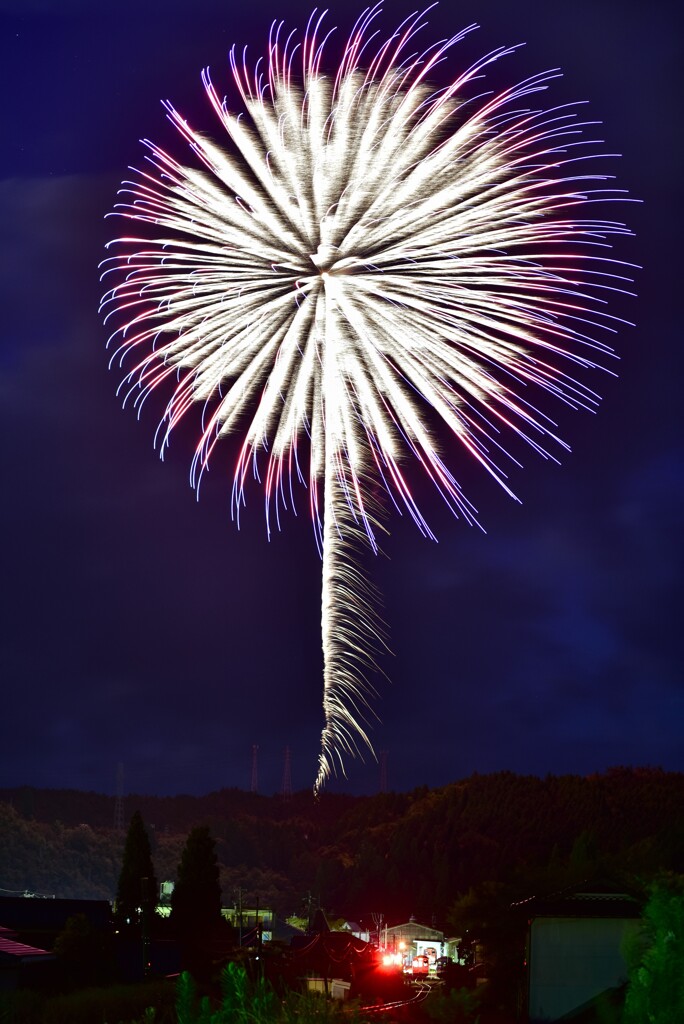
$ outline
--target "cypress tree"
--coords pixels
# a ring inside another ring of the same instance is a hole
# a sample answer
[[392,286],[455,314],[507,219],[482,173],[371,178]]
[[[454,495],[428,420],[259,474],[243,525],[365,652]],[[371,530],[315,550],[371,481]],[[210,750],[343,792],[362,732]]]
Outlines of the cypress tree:
[[211,930],[222,923],[221,910],[221,893],[219,881],[219,870],[215,848],[216,844],[207,825],[193,828],[189,835],[178,868],[178,879],[171,898],[171,919],[179,932],[188,934]]
[[116,917],[120,925],[137,925],[141,923],[143,915],[151,913],[156,904],[158,888],[152,861],[150,843],[140,812],[136,811],[131,820],[125,843],[122,868],[119,878],[116,900]]

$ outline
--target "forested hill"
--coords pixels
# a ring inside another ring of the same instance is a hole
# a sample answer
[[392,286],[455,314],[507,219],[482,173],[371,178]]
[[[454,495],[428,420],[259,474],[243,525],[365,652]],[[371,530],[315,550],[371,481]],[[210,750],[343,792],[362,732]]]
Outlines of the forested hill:
[[[619,768],[588,777],[564,776],[541,778],[504,773],[472,776],[439,789],[420,788],[409,793],[356,797],[325,794],[316,802],[309,792],[295,794],[288,800],[227,789],[202,797],[180,796],[163,798],[129,795],[124,799],[126,821],[139,809],[150,835],[158,879],[174,879],[186,835],[193,826],[208,823],[216,840],[225,903],[230,904],[236,888],[285,914],[297,911],[304,893],[311,892],[336,914],[354,917],[380,907],[389,918],[416,917],[442,919],[448,908],[472,887],[488,883],[510,886],[524,895],[599,874],[646,880],[662,869],[684,872],[684,775],[651,768]],[[116,888],[124,836],[114,829],[114,797],[94,793],[24,788],[0,789],[0,890],[86,898],[112,898]]]

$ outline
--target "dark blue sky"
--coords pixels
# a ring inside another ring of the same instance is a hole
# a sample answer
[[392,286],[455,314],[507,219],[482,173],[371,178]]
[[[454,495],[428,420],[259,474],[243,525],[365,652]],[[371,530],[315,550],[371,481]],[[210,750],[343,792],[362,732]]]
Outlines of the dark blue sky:
[[[199,71],[210,64],[215,81],[227,84],[228,47],[244,41],[260,53],[273,17],[303,26],[310,7],[299,2],[237,5],[211,0],[126,0],[106,5],[84,0],[0,0],[3,150],[0,192],[3,276],[0,417],[2,551],[0,785],[32,784],[113,791],[117,763],[124,762],[127,790],[163,794],[250,785],[251,744],[259,744],[259,786],[264,793],[281,788],[284,747],[290,746],[295,789],[313,782],[321,724],[320,569],[306,507],[268,544],[259,495],[254,491],[240,533],[230,519],[230,479],[218,460],[198,505],[187,482],[192,439],[181,432],[163,465],[152,450],[155,417],[122,412],[105,354],[97,266],[116,227],[103,221],[129,164],[140,162],[142,136],[181,152],[159,102],[167,97],[188,116],[205,117]],[[496,71],[510,83],[557,65],[565,72],[549,100],[589,100],[610,152],[620,152],[619,184],[645,203],[621,211],[638,234],[618,255],[645,266],[638,276],[639,298],[615,310],[638,324],[618,335],[619,378],[597,382],[605,400],[597,414],[560,415],[561,432],[574,448],[559,467],[527,452],[512,484],[524,503],[517,506],[455,451],[452,466],[480,513],[486,534],[453,520],[426,489],[423,498],[439,544],[430,543],[394,515],[384,557],[368,567],[383,592],[393,655],[384,660],[373,738],[377,751],[387,750],[388,786],[440,785],[473,772],[590,773],[620,763],[684,770],[684,698],[681,667],[681,225],[677,8],[674,3],[577,2],[570,5],[485,0],[442,5],[431,16],[426,43],[476,21],[483,27],[449,58],[455,75],[472,58],[501,44],[528,43]],[[368,793],[378,789],[378,765],[351,762],[348,780],[332,787]],[[415,8],[403,0],[387,4],[387,29]]]

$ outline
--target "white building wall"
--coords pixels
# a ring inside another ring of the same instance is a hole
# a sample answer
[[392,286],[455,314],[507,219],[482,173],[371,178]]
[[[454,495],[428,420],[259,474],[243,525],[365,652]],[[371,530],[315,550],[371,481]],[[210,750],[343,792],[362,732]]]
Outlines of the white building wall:
[[627,968],[621,951],[624,939],[639,928],[638,920],[622,919],[537,918],[532,921],[529,957],[529,1015],[531,1021],[555,1021],[570,1011],[582,1005],[606,989],[620,985],[627,979]]

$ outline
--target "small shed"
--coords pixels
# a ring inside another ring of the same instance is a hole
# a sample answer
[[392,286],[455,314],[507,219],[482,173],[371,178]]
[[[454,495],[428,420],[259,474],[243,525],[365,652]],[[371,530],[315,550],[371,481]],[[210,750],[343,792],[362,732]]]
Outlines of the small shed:
[[627,967],[623,952],[625,941],[636,935],[640,927],[640,905],[632,895],[605,887],[592,886],[566,890],[546,897],[536,897],[516,905],[528,913],[528,1006],[530,1023],[558,1021],[598,996],[625,983],[627,979]]
[[17,941],[15,933],[10,929],[0,926],[0,990],[13,989],[23,984],[30,985],[40,979],[44,964],[55,962],[55,955],[49,951]]

